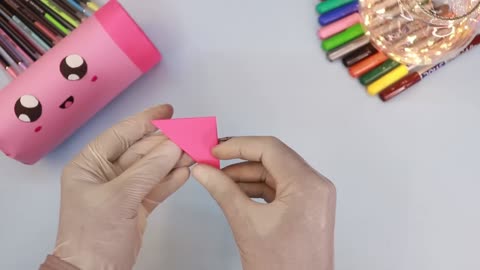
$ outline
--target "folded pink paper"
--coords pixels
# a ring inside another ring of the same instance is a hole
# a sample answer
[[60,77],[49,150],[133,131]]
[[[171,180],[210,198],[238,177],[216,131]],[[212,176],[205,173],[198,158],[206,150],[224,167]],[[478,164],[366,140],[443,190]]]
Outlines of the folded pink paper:
[[220,169],[220,161],[212,155],[211,151],[218,143],[217,125],[215,117],[205,117],[203,118],[184,118],[178,119],[156,120],[152,123],[158,128],[172,141],[192,158],[195,162],[202,164],[206,164]]

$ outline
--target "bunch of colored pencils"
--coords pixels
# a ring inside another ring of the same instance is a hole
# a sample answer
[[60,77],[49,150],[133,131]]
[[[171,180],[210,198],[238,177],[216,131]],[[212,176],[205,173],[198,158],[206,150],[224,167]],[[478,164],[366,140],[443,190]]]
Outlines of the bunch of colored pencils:
[[0,0],[0,63],[5,72],[13,79],[19,75],[72,31],[78,27],[81,22],[98,10],[98,6],[90,0]]
[[[318,31],[318,36],[322,41],[322,48],[327,52],[327,57],[330,61],[334,61],[342,59],[343,64],[348,70],[350,75],[355,78],[358,78],[361,84],[366,87],[367,93],[373,96],[379,96],[382,101],[387,101],[395,97],[418,83],[428,76],[447,64],[448,60],[431,66],[407,66],[399,63],[391,59],[372,45],[369,38],[365,35],[365,31],[361,23],[362,18],[358,12],[359,8],[358,0],[326,0],[317,4],[316,9],[320,15],[318,21],[321,27]],[[480,43],[480,35],[477,35],[470,44],[460,54],[465,53]]]

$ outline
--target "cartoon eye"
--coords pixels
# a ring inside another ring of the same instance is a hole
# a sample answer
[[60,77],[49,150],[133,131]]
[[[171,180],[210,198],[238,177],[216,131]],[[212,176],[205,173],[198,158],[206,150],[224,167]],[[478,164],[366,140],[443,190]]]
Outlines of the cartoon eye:
[[81,79],[86,75],[88,68],[88,66],[86,62],[81,56],[74,54],[68,56],[63,59],[60,65],[60,71],[64,78],[70,81],[76,81]]
[[38,99],[36,97],[29,95],[25,95],[20,98],[17,101],[15,105],[15,113],[18,119],[23,122],[27,123],[31,123],[36,121],[41,117],[42,113],[42,106]]

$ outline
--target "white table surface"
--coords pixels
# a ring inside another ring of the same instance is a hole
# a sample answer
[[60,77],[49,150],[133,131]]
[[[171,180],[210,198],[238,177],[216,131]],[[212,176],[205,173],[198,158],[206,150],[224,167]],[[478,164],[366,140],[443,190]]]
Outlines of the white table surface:
[[[356,80],[349,79],[340,63],[332,64],[325,59],[315,35],[317,27],[314,6],[317,1],[267,0],[224,1],[220,0],[189,1],[161,0],[123,0],[124,4],[164,54],[163,63],[137,82],[54,152],[34,166],[25,166],[2,156],[0,160],[0,269],[36,269],[54,246],[58,219],[59,197],[59,177],[64,164],[88,142],[105,129],[125,117],[154,104],[168,102],[175,105],[178,117],[217,115],[220,135],[275,135],[291,145],[316,168],[334,181],[338,189],[336,240],[336,269],[395,270],[424,270],[479,269],[480,217],[480,175],[478,154],[480,150],[480,90],[475,85],[480,49],[447,66],[417,87],[386,104],[367,96]],[[135,270],[161,269],[241,269],[238,254],[228,226],[219,208],[202,188],[193,179],[165,203],[150,219],[143,249]]]

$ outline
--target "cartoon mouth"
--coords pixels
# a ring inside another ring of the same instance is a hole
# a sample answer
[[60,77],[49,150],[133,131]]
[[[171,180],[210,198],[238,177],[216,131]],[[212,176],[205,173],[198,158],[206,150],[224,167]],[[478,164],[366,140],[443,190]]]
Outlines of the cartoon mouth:
[[37,133],[41,131],[42,130],[42,126],[37,126],[39,127],[36,127],[34,131],[36,132],[34,133]]
[[75,97],[71,96],[65,100],[60,106],[61,109],[67,109],[73,105],[74,103],[74,98]]

